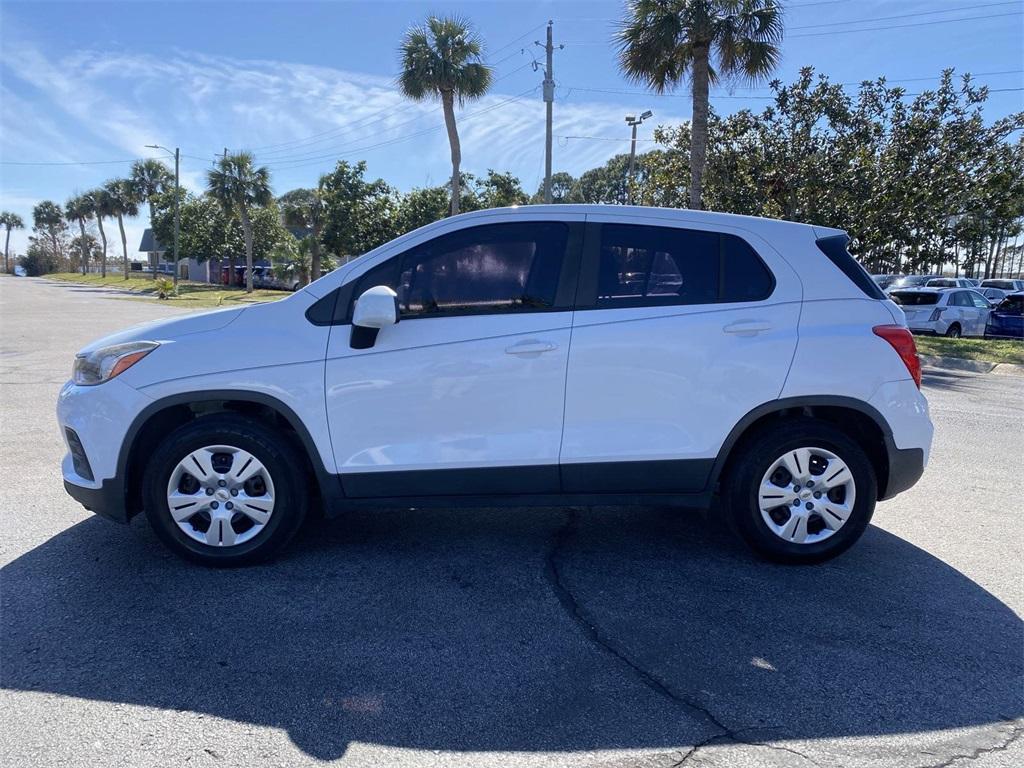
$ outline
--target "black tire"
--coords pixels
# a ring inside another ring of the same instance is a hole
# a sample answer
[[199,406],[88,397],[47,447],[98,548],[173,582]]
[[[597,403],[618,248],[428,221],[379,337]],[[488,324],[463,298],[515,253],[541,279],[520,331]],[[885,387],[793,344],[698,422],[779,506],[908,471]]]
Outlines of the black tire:
[[[143,481],[143,497],[145,513],[156,534],[167,547],[181,557],[207,566],[226,567],[250,565],[267,560],[284,547],[300,528],[308,509],[308,480],[302,469],[304,463],[287,436],[250,419],[235,414],[217,414],[200,418],[175,430],[158,446],[145,469]],[[262,463],[272,478],[275,502],[273,511],[263,530],[246,542],[222,549],[196,541],[182,531],[171,516],[165,492],[172,473],[182,458],[199,448],[211,445],[229,445],[249,452]]]
[[954,323],[948,327],[945,336],[951,338],[960,338],[962,335],[962,331],[961,327],[958,323]]
[[[798,564],[821,562],[839,555],[855,543],[866,529],[872,517],[877,497],[877,479],[872,463],[861,446],[833,425],[810,418],[800,417],[762,430],[743,443],[730,461],[727,473],[723,478],[721,488],[722,507],[731,526],[748,545],[762,557],[776,562]],[[853,510],[844,524],[829,537],[814,543],[795,543],[782,539],[769,528],[762,516],[759,504],[759,488],[763,477],[774,462],[788,451],[804,447],[817,447],[830,451],[844,461],[853,476],[856,494]]]

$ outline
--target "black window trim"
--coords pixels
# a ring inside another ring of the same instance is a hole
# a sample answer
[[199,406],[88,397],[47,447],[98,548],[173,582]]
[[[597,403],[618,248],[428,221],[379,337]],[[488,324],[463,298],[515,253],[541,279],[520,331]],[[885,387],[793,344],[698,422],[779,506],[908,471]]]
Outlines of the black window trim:
[[[575,305],[575,311],[633,309],[631,308],[688,306],[693,307],[723,307],[764,302],[771,299],[777,287],[777,279],[757,248],[745,237],[737,233],[691,225],[687,226],[675,226],[668,221],[653,223],[647,221],[611,220],[588,221],[583,246],[583,259],[579,276]],[[605,225],[618,226],[638,226],[659,229],[686,230],[719,235],[719,287],[720,291],[725,275],[725,237],[735,237],[748,247],[764,269],[770,280],[770,288],[762,298],[737,301],[692,302],[669,296],[641,297],[622,297],[608,300],[603,304],[598,304],[601,238],[602,230]]]

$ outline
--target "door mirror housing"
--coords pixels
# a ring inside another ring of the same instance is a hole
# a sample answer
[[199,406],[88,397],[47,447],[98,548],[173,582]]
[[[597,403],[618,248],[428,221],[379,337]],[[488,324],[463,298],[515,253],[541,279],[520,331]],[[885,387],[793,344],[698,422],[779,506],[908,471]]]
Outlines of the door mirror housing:
[[398,323],[400,316],[397,293],[389,287],[381,285],[369,288],[359,296],[354,305],[350,346],[355,349],[364,349],[373,347],[380,329]]

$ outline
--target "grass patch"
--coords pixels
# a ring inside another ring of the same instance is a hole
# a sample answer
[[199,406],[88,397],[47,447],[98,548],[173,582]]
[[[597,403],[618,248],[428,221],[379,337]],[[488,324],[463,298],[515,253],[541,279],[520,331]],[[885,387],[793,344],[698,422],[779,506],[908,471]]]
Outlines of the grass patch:
[[916,336],[915,339],[919,353],[926,355],[949,357],[997,363],[1024,364],[1024,342],[1012,340],[974,339]]
[[[278,300],[290,295],[288,292],[262,289],[254,289],[253,293],[247,294],[242,288],[230,288],[220,285],[189,281],[180,281],[178,287],[178,295],[169,297],[165,300],[169,305],[192,309],[212,308],[228,306],[234,306]],[[72,283],[123,290],[142,299],[158,301],[156,288],[152,277],[130,275],[126,280],[122,274],[109,274],[104,278],[97,274],[83,275],[79,273],[54,273],[44,276],[47,278]]]

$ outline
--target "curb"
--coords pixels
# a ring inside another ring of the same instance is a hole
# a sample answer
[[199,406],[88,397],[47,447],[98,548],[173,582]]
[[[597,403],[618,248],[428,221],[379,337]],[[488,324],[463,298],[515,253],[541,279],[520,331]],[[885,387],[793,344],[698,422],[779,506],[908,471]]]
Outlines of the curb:
[[959,358],[924,355],[919,355],[922,367],[949,370],[964,371],[987,374],[992,373],[1003,375],[1024,375],[1024,365],[1005,363],[996,363]]

